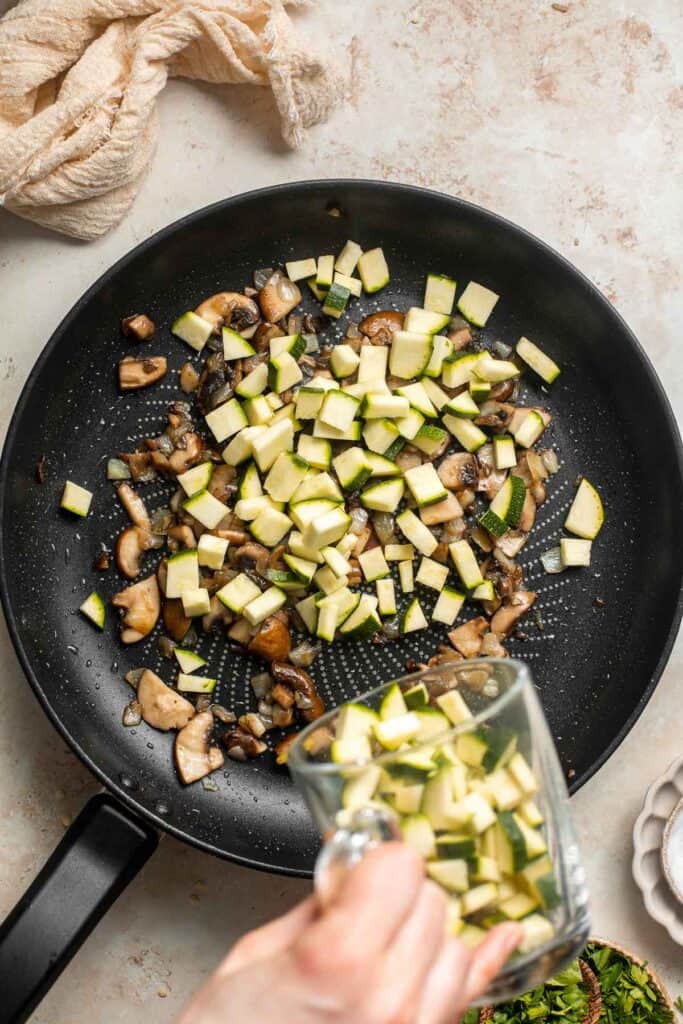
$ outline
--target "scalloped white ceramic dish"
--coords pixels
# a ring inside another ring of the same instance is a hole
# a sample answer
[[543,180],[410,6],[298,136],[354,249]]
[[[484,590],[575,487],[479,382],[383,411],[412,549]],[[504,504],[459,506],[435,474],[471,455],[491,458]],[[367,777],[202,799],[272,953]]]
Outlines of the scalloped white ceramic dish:
[[677,898],[665,874],[662,852],[665,831],[670,818],[683,798],[683,756],[674,762],[663,775],[653,782],[646,795],[643,809],[634,826],[634,845],[633,872],[634,878],[643,895],[646,908],[651,917],[665,928],[675,942],[683,946],[683,902]]

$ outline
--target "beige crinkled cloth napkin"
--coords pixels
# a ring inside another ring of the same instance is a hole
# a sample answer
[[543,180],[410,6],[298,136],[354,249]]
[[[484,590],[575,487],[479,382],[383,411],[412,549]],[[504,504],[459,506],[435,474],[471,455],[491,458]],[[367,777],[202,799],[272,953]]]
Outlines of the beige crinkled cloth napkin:
[[248,83],[270,87],[281,116],[283,137],[293,148],[301,144],[307,127],[326,117],[343,90],[337,75],[296,40],[286,7],[305,5],[305,0],[73,0],[22,0],[0,20],[0,203],[18,215],[80,239],[96,239],[118,223],[129,209],[152,159],[158,127],[154,102],[171,74],[216,83]]

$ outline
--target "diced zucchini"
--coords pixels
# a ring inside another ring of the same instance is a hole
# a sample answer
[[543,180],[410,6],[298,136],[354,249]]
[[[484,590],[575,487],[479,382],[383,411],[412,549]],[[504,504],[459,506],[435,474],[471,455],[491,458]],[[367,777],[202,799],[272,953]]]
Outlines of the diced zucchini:
[[442,448],[448,436],[445,430],[431,423],[427,423],[420,427],[419,431],[411,440],[412,445],[431,457]]
[[513,432],[516,443],[525,448],[532,447],[544,431],[546,427],[546,421],[539,411],[531,408]]
[[[326,498],[324,499],[309,499],[305,501],[296,503],[290,503],[289,510],[289,514],[296,526],[302,531],[315,519],[332,510],[338,507],[339,503],[335,499]],[[304,554],[303,557],[310,557]]]
[[347,638],[356,639],[362,639],[373,634],[381,627],[381,621],[376,610],[377,599],[368,594],[363,594],[356,609],[346,620],[340,628],[340,633]]
[[[402,716],[406,714],[408,710],[404,700],[402,692],[398,684],[392,683],[387,689],[382,698],[379,709],[379,716],[381,720]],[[417,734],[416,728],[415,734]]]
[[533,796],[537,792],[539,788],[538,782],[532,770],[524,757],[520,752],[516,752],[510,761],[507,767],[512,777],[525,797]]
[[[420,382],[427,396],[432,403],[435,409],[439,411],[451,400],[443,389],[433,380],[426,376]],[[438,335],[434,340],[435,348],[438,341]]]
[[522,801],[522,793],[507,769],[501,769],[488,775],[485,782],[486,792],[493,801],[494,806],[500,811],[509,811],[515,809]]
[[474,371],[476,378],[484,382],[495,383],[507,380],[519,376],[520,370],[516,364],[510,361],[495,359],[487,354],[483,354],[475,366]]
[[287,533],[292,527],[292,521],[287,515],[275,509],[267,508],[259,514],[250,526],[250,531],[257,541],[266,546],[272,548],[279,544]]
[[511,474],[507,479],[490,504],[489,510],[505,523],[514,528],[518,524],[526,496],[526,486],[521,478]]
[[460,940],[469,950],[474,950],[486,939],[487,932],[477,926],[469,924],[465,924],[458,934]]
[[442,694],[436,698],[436,702],[452,724],[457,725],[461,724],[473,716],[469,707],[458,690],[453,689]]
[[283,560],[288,567],[301,583],[308,585],[310,583],[316,570],[316,563],[300,557],[289,552],[283,553]]
[[240,573],[225,585],[216,593],[216,597],[227,607],[236,614],[240,614],[248,603],[258,598],[261,592],[258,586],[244,573]]
[[410,307],[405,315],[404,322],[404,330],[410,333],[435,335],[449,324],[450,318],[450,314],[444,314],[417,307]]
[[321,302],[325,300],[326,290],[319,287],[315,277],[311,277],[307,279],[307,285],[316,299]]
[[340,273],[335,270],[333,285],[338,285],[345,288],[355,297],[360,297],[362,290],[362,283],[360,279]]
[[355,810],[364,807],[372,798],[376,791],[382,770],[377,766],[371,765],[349,778],[345,785],[342,796],[342,806],[349,810]]
[[361,410],[361,415],[368,420],[382,419],[386,417],[396,418],[406,416],[411,408],[407,398],[404,398],[397,394],[378,394],[372,393],[365,396]]
[[308,464],[298,455],[292,452],[281,452],[277,457],[266,477],[263,485],[268,494],[277,502],[288,502],[292,497],[310,469]]
[[199,565],[216,570],[222,568],[228,547],[228,541],[222,538],[212,535],[208,533],[204,533],[199,539],[197,546]]
[[579,537],[589,540],[593,540],[601,530],[604,520],[604,509],[597,489],[584,477],[580,483],[564,524],[565,529]]
[[498,471],[510,469],[516,466],[517,462],[517,458],[514,441],[512,437],[508,435],[494,435],[493,439],[494,457],[495,466]]
[[301,381],[303,377],[301,369],[295,358],[287,352],[283,351],[270,358],[268,365],[268,385],[275,393],[281,393],[288,390]]
[[171,327],[171,332],[198,352],[203,349],[213,331],[213,325],[194,312],[190,311],[183,314],[175,320]]
[[177,682],[177,687],[179,691],[205,694],[209,694],[213,692],[217,684],[217,679],[197,676],[183,672],[179,672]]
[[457,417],[462,417],[471,419],[479,415],[480,411],[478,406],[471,396],[468,391],[463,391],[450,400],[445,407],[445,413],[451,414]]
[[592,541],[588,540],[573,538],[561,538],[560,545],[561,560],[563,567],[590,566],[591,560],[591,555]]
[[496,884],[492,883],[485,883],[471,888],[466,892],[463,893],[461,900],[461,909],[463,916],[467,916],[479,912],[485,908],[496,904],[498,896],[498,888]]
[[408,380],[422,375],[429,362],[432,353],[433,343],[431,335],[426,333],[420,333],[401,330],[393,333],[389,362],[389,370],[392,375]]
[[476,856],[469,862],[470,875],[471,881],[478,883],[499,883],[501,880],[501,873],[494,858],[483,856]]
[[365,488],[361,495],[361,503],[366,508],[390,513],[395,511],[403,497],[405,486],[402,479],[386,479]]
[[480,585],[483,581],[481,571],[473,551],[468,541],[463,539],[450,544],[449,549],[452,560],[463,584],[468,590],[472,590]]
[[222,453],[223,460],[229,465],[236,466],[252,457],[253,453],[253,441],[256,437],[265,432],[266,426],[255,426],[253,427],[245,427],[236,435]]
[[396,523],[407,540],[422,554],[428,557],[432,555],[437,546],[437,540],[429,528],[424,525],[410,509],[406,509],[396,517]]
[[472,453],[477,451],[487,440],[487,435],[476,425],[471,420],[449,414],[443,414],[443,424],[465,450]]
[[331,462],[331,445],[329,441],[321,438],[315,438],[306,434],[301,434],[298,440],[297,449],[299,456],[307,461],[312,467],[323,470],[329,469]]
[[191,496],[196,493],[207,488],[213,472],[213,463],[209,462],[204,462],[197,466],[193,467],[177,476],[177,481],[181,486],[187,495]]
[[487,748],[482,761],[482,767],[487,772],[493,772],[506,765],[515,752],[517,744],[517,734],[507,728],[495,727],[487,730],[484,737]]
[[398,562],[399,581],[400,579],[401,588],[403,593],[412,593],[414,590],[414,574],[412,560],[406,560]]
[[403,841],[414,849],[426,860],[433,858],[435,850],[435,838],[433,829],[425,816],[420,814],[413,814],[404,818],[401,822],[401,833]]
[[357,420],[352,422],[347,430],[342,430],[325,423],[318,419],[316,419],[313,432],[313,437],[337,441],[356,441],[360,440],[361,434],[361,423]]
[[257,625],[276,612],[286,603],[287,598],[285,592],[275,586],[272,586],[255,598],[245,606],[242,613],[247,620],[252,625]]
[[518,949],[521,954],[525,954],[537,949],[554,938],[555,930],[551,922],[545,917],[539,914],[532,914],[523,919],[520,923],[523,929],[524,935]]
[[420,564],[416,577],[416,582],[437,591],[442,590],[449,573],[448,567],[427,557],[423,557]]
[[199,587],[195,589],[184,590],[181,596],[184,615],[189,618],[201,616],[208,614],[210,610],[210,598],[208,590],[205,588]]
[[269,343],[270,357],[272,358],[286,351],[294,360],[298,360],[304,353],[306,349],[306,344],[305,340],[301,334],[297,334],[273,337]]
[[351,240],[347,240],[335,262],[335,270],[344,275],[351,275],[356,268],[359,259],[363,251],[359,244]]
[[322,291],[327,291],[333,283],[334,269],[334,256],[330,255],[323,255],[318,257],[316,275],[316,284]]
[[494,601],[495,597],[495,591],[493,583],[490,579],[485,579],[480,585],[473,590],[470,596],[472,600],[483,601]]
[[520,827],[520,819],[511,811],[499,812],[496,828],[496,839],[498,852],[497,859],[500,869],[507,874],[514,874],[525,868],[530,859],[528,855],[525,837]]
[[433,336],[433,344],[432,353],[424,372],[426,378],[435,378],[441,375],[443,369],[444,361],[452,357],[454,349],[453,342],[445,336],[438,334]]
[[469,282],[457,303],[458,310],[469,322],[479,327],[484,327],[499,298],[495,292],[475,282]]
[[243,398],[252,398],[262,394],[266,389],[268,382],[268,368],[265,363],[261,363],[245,377],[242,379],[235,389],[235,393]]
[[349,344],[340,344],[335,346],[330,357],[330,368],[337,379],[351,376],[357,369],[360,362],[360,357]]
[[322,499],[328,499],[334,502],[341,504],[344,498],[338,486],[330,474],[326,472],[312,473],[300,483],[292,499],[292,504],[297,504],[303,501]]
[[521,802],[517,809],[519,814],[524,822],[532,828],[537,828],[543,825],[545,819],[542,814],[536,803],[528,799]]
[[266,472],[273,464],[280,453],[292,449],[294,430],[290,420],[282,420],[271,425],[262,433],[253,438],[251,442],[253,456],[257,465],[262,472]]
[[456,833],[446,833],[440,835],[436,840],[436,856],[441,860],[456,859],[472,860],[476,854],[476,839],[470,836]]
[[456,281],[442,275],[430,274],[427,276],[424,300],[424,308],[450,317],[456,292]]
[[443,623],[447,625],[452,625],[455,621],[465,601],[465,595],[454,589],[449,587],[444,587],[441,592],[432,612],[432,619],[437,622]]
[[330,748],[330,757],[333,762],[338,763],[361,763],[370,760],[372,755],[370,743],[367,737],[363,736],[345,740],[339,739],[334,740]]
[[377,547],[363,551],[358,557],[358,561],[365,578],[368,583],[389,575],[389,567],[386,561],[381,547]]
[[224,517],[229,514],[230,509],[207,490],[203,490],[193,495],[182,504],[183,509],[191,515],[208,530],[216,529]]
[[448,388],[458,388],[464,384],[468,384],[474,377],[474,369],[481,357],[481,352],[464,354],[457,354],[444,362],[442,370],[442,377],[443,385]]
[[71,481],[67,480],[64,486],[60,502],[60,507],[72,513],[81,517],[86,517],[90,509],[93,495],[89,490]]
[[273,419],[274,413],[271,406],[261,394],[252,398],[247,398],[244,402],[242,408],[247,417],[248,422],[250,426],[267,424]]
[[351,293],[349,288],[335,281],[331,285],[327,293],[323,304],[322,311],[328,316],[337,319],[342,315],[346,308]]
[[364,252],[359,256],[357,262],[358,272],[366,292],[372,294],[378,291],[389,283],[390,277],[389,269],[382,248],[376,248]]
[[341,507],[335,507],[322,515],[317,519],[307,524],[302,532],[302,541],[305,546],[317,549],[333,544],[341,538],[347,530],[351,522],[350,516],[344,512]]
[[[268,403],[270,407],[274,412],[282,408],[284,404],[279,396],[273,392],[269,392],[265,394],[265,398]],[[267,366],[266,368],[266,376],[267,374]]]
[[476,402],[481,403],[489,397],[492,389],[491,382],[474,379],[469,382],[469,393]]
[[295,413],[297,418],[301,420],[306,420],[315,419],[321,408],[326,392],[321,389],[303,386],[298,389],[296,394],[295,407]]
[[286,262],[285,267],[286,273],[289,280],[294,282],[311,277],[316,275],[317,269],[317,263],[315,257]]
[[360,360],[358,368],[358,382],[367,381],[385,380],[387,373],[389,350],[387,346],[363,345],[360,351]]
[[233,398],[214,409],[205,416],[205,420],[218,443],[226,440],[248,425],[247,418],[238,400]]
[[334,574],[338,577],[347,577],[351,571],[351,566],[347,559],[343,556],[336,547],[326,546],[321,552],[325,561]]
[[480,768],[487,749],[486,740],[480,732],[469,732],[458,736],[456,742],[456,748],[457,756],[467,765],[474,768]]
[[527,338],[521,337],[516,346],[517,355],[548,384],[552,383],[560,374],[560,367],[537,346]]
[[496,815],[487,800],[480,793],[470,792],[458,802],[457,809],[469,822],[471,830],[480,835],[496,823]]
[[414,556],[414,550],[411,544],[389,544],[385,546],[384,551],[387,561],[395,561],[412,560]]
[[255,350],[248,341],[235,331],[223,326],[222,330],[223,352],[226,361],[230,361],[238,359],[247,358],[255,354]]
[[413,786],[413,785],[425,783],[434,770],[434,763],[425,753],[409,750],[388,763],[385,768],[387,775],[397,783]]
[[396,389],[395,393],[407,399],[411,407],[419,412],[426,417],[436,417],[437,411],[422,381],[418,381],[411,384],[402,386]]
[[347,578],[345,575],[339,576],[331,569],[329,565],[325,565],[315,572],[314,581],[317,587],[327,596],[331,595],[336,591],[346,586],[347,582]]
[[295,607],[305,626],[311,634],[315,634],[318,620],[318,610],[315,595],[309,595],[308,597],[296,603]]
[[180,648],[174,648],[174,654],[182,673],[189,674],[195,671],[206,664],[206,660],[193,651]]
[[449,891],[465,894],[468,892],[468,872],[466,859],[453,859],[451,860],[440,860],[432,861],[427,864],[427,875],[433,880]]
[[428,628],[428,623],[418,599],[414,598],[407,607],[401,617],[401,634],[406,634]]
[[421,743],[425,743],[448,731],[450,726],[447,717],[439,710],[432,707],[426,707],[415,711],[420,723],[420,728],[415,742]]
[[400,469],[396,463],[382,455],[374,452],[366,451],[365,455],[371,467],[371,477],[394,477],[402,475]]
[[289,534],[288,541],[288,546],[289,550],[292,554],[305,560],[314,562],[317,564],[323,564],[323,558],[320,552],[306,547],[303,543],[301,533],[297,531],[293,531]]
[[341,553],[344,558],[348,558],[354,550],[358,541],[358,537],[354,534],[350,532],[344,535],[336,545],[336,549]]
[[105,617],[105,606],[103,600],[97,592],[92,591],[79,607],[79,611],[100,629],[104,629]]
[[366,422],[362,432],[363,438],[367,446],[370,450],[379,454],[383,454],[389,449],[399,436],[399,431],[396,425],[390,419],[379,419]]
[[391,616],[395,615],[397,610],[394,583],[393,579],[383,578],[376,581],[376,588],[378,600],[378,608],[380,615],[387,616]]

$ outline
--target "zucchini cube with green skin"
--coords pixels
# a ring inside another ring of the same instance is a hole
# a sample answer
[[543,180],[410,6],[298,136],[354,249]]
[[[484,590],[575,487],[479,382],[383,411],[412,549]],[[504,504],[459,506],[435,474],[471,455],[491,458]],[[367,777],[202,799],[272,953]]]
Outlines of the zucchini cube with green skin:
[[358,368],[358,382],[380,380],[385,381],[387,374],[389,351],[388,347],[382,346],[364,345],[359,352],[360,360]]
[[411,440],[412,445],[429,456],[433,456],[442,448],[448,437],[447,432],[440,427],[430,423],[427,423],[420,427],[417,433]]
[[309,470],[309,464],[295,453],[287,451],[280,453],[271,467],[264,481],[263,487],[275,501],[286,502],[290,500],[305,477]]
[[492,383],[497,383],[517,377],[520,373],[519,367],[511,361],[495,359],[487,354],[483,354],[475,366],[474,373],[476,378],[482,381]]
[[239,485],[238,493],[240,499],[245,499],[263,496],[263,489],[256,465],[251,461],[244,472]]
[[375,737],[382,747],[391,750],[397,749],[414,738],[419,730],[419,721],[414,712],[408,712],[403,715],[375,722],[373,729]]
[[266,508],[254,519],[250,526],[250,531],[257,541],[267,547],[276,547],[292,527],[292,520],[282,512],[272,508]]
[[519,814],[524,822],[532,828],[537,828],[543,825],[545,819],[543,815],[535,802],[529,799],[521,801],[517,809]]
[[198,589],[200,584],[198,554],[196,549],[188,549],[179,552],[169,557],[167,563],[167,572],[165,596],[170,599],[175,598],[181,598],[184,591]]
[[541,413],[534,409],[531,409],[514,431],[514,439],[521,447],[528,448],[532,447],[540,437],[546,428],[547,423]]
[[509,526],[516,527],[519,521],[526,496],[526,486],[522,478],[511,474],[506,480],[490,504],[489,511]]
[[330,474],[326,472],[317,473],[311,472],[299,485],[291,501],[294,505],[304,501],[319,499],[328,499],[340,505],[343,501],[343,496],[338,486]]
[[349,344],[340,344],[335,346],[330,357],[330,367],[333,373],[336,378],[345,378],[350,376],[355,373],[360,362],[360,357]]
[[469,393],[476,402],[481,403],[489,398],[492,388],[492,384],[487,381],[472,379],[469,384]]
[[473,882],[480,883],[499,883],[501,880],[501,873],[494,858],[482,856],[475,856],[471,861],[469,865],[470,871],[470,877]]
[[401,618],[401,632],[403,635],[428,628],[428,623],[418,599],[414,598],[405,610]]
[[103,600],[97,592],[93,591],[82,603],[79,607],[79,611],[95,625],[98,629],[103,629],[105,621],[105,606]]
[[[291,518],[300,531],[304,531],[309,524],[326,513],[338,507],[338,503],[334,500],[326,498],[324,499],[310,499],[302,502],[290,503],[289,512]],[[305,555],[302,557],[309,557]]]
[[404,536],[420,553],[428,557],[432,555],[437,546],[437,541],[433,533],[418,518],[410,509],[406,509],[396,517],[396,523]]
[[455,621],[465,601],[465,595],[454,589],[449,587],[444,587],[441,592],[432,612],[432,620],[438,622],[448,625],[452,625]]
[[387,544],[384,549],[385,557],[388,561],[394,561],[398,562],[406,560],[412,560],[415,555],[414,547],[410,544]]
[[185,492],[189,497],[208,487],[213,471],[213,464],[210,462],[205,462],[201,464],[193,467],[177,476],[177,481]]
[[580,483],[564,524],[565,529],[579,537],[588,540],[593,540],[597,535],[602,527],[604,520],[604,512],[602,502],[596,488],[584,477]]
[[317,275],[317,262],[314,257],[285,262],[285,268],[287,276],[290,280],[294,282]]
[[297,450],[300,457],[304,459],[314,468],[324,470],[330,469],[332,454],[330,441],[320,438],[315,438],[306,434],[301,434],[298,440]]
[[516,346],[516,354],[548,384],[553,383],[561,371],[559,366],[537,346],[527,338],[521,337]]
[[397,418],[395,422],[401,436],[407,440],[412,441],[424,424],[425,420],[424,416],[415,409],[410,408],[407,415]]
[[398,563],[399,580],[401,587],[403,593],[412,593],[414,590],[414,574],[412,561],[405,560]]
[[509,920],[517,921],[526,917],[537,908],[538,902],[529,896],[523,893],[518,893],[507,899],[500,901],[498,907],[501,913]]
[[377,598],[363,593],[356,609],[343,623],[340,628],[340,634],[346,638],[356,640],[366,638],[376,632],[381,626],[381,621],[377,612]]
[[213,325],[192,311],[183,314],[175,320],[171,327],[171,332],[196,351],[201,352],[213,331]]
[[236,466],[251,458],[253,454],[253,440],[267,429],[264,425],[259,426],[245,427],[235,436],[227,447],[223,450],[222,455],[223,460],[229,465]]
[[272,586],[248,603],[244,608],[242,614],[252,626],[258,625],[270,616],[276,613],[279,609],[283,607],[287,599],[285,592],[275,586]]
[[410,307],[405,315],[404,322],[404,330],[408,332],[433,335],[436,334],[447,326],[450,320],[450,314],[445,314],[422,308],[416,307]]
[[427,706],[429,702],[429,695],[427,689],[423,683],[419,683],[411,687],[403,693],[403,697],[408,710],[418,710]]
[[455,742],[456,752],[459,759],[468,766],[474,768],[480,768],[487,751],[487,747],[486,740],[478,730],[477,732],[464,733],[458,736]]
[[282,420],[268,427],[251,441],[253,456],[258,468],[263,472],[269,470],[280,453],[292,449],[293,445],[294,430],[291,420]]
[[329,391],[325,396],[318,417],[319,421],[341,431],[349,430],[359,408],[359,401],[351,396],[341,391]]
[[343,556],[337,548],[331,546],[327,546],[322,549],[321,554],[332,572],[338,577],[347,577],[353,569],[348,560]]
[[437,411],[422,381],[418,381],[411,384],[398,387],[394,393],[408,400],[411,407],[419,412],[426,417],[436,417]]
[[493,439],[494,459],[495,467],[499,471],[510,469],[516,466],[517,462],[517,456],[514,441],[512,437],[508,435],[494,435]]
[[337,739],[332,742],[330,749],[330,758],[332,762],[345,764],[362,763],[369,761],[372,757],[372,753],[370,743],[367,737],[356,737],[352,739],[343,740]]
[[451,860],[436,860],[427,864],[427,873],[431,879],[449,891],[466,894],[469,886],[467,861],[463,859],[455,859]]
[[432,353],[429,361],[424,371],[425,378],[438,378],[442,373],[444,361],[452,357],[454,350],[453,342],[447,337],[443,335],[438,334],[433,336],[433,344]]
[[373,452],[380,454],[387,452],[400,436],[398,428],[390,419],[378,419],[367,421],[362,431],[363,438],[368,448]]
[[338,590],[346,586],[348,581],[345,575],[340,577],[336,575],[329,565],[326,565],[316,571],[314,579],[316,585],[325,595],[330,596]]
[[368,583],[389,575],[390,570],[383,553],[382,548],[378,546],[372,549],[363,551],[358,557],[358,561],[364,575],[365,579]]
[[378,608],[381,615],[386,616],[391,616],[395,615],[397,610],[395,593],[394,580],[387,578],[383,578],[376,581],[376,588],[378,600]]
[[181,596],[184,615],[189,618],[201,616],[208,614],[210,610],[210,597],[207,588],[198,587],[200,588],[184,590]]
[[486,443],[488,439],[486,434],[475,424],[471,420],[445,413],[442,418],[442,422],[449,432],[467,452],[474,453]]
[[539,914],[532,914],[520,921],[524,936],[518,948],[521,954],[526,954],[542,946],[546,943],[552,941],[555,935],[555,930],[551,922],[545,917]]
[[469,707],[459,691],[454,689],[442,694],[436,698],[436,702],[447,717],[452,725],[459,725],[466,721],[472,717],[472,713]]
[[321,302],[324,300],[326,294],[326,290],[319,287],[315,277],[311,277],[307,279],[307,285],[316,299]]
[[470,419],[480,415],[479,407],[471,396],[468,391],[463,391],[448,402],[445,408],[446,413],[456,416]]
[[334,255],[323,255],[318,257],[316,273],[316,283],[319,288],[325,291],[329,289],[333,282],[334,270]]
[[350,447],[334,458],[332,464],[342,487],[346,490],[352,492],[360,489],[373,472],[365,450],[359,447]]
[[481,571],[471,546],[467,540],[454,541],[448,546],[451,558],[463,584],[467,590],[473,590],[484,582]]
[[61,508],[81,517],[86,517],[90,509],[93,493],[72,481],[66,480],[60,502]]
[[361,409],[361,415],[367,420],[402,417],[407,415],[410,409],[408,399],[395,394],[386,394],[370,393],[365,396]]
[[342,806],[348,810],[354,810],[364,807],[372,798],[376,791],[382,770],[377,766],[371,765],[349,778],[345,785],[342,796]]
[[483,601],[495,601],[495,591],[493,583],[490,579],[485,579],[482,583],[471,592],[470,596],[472,600]]
[[246,605],[257,598],[261,592],[259,587],[244,573],[240,573],[215,593],[218,600],[236,614],[241,614]]
[[310,583],[313,577],[317,567],[316,562],[302,558],[289,552],[285,552],[282,557],[284,562],[301,583],[306,585]]
[[215,439],[219,443],[226,440],[248,425],[247,417],[238,400],[233,398],[214,409],[205,416],[205,420]]
[[385,287],[390,281],[389,269],[382,248],[377,248],[363,252],[358,258],[357,267],[365,292],[369,294],[373,294]]
[[[446,393],[435,381],[426,376],[419,382],[425,393],[435,409],[438,413],[450,401],[450,397]],[[435,340],[435,344],[438,339],[438,336]]]
[[583,539],[573,538],[562,538],[560,541],[560,548],[561,562],[564,568],[573,567],[585,567],[590,566],[591,560],[591,555],[592,541]]
[[496,884],[492,883],[486,883],[471,888],[461,896],[461,910],[464,917],[481,911],[485,908],[496,904],[498,896],[498,888]]
[[351,523],[351,517],[345,513],[341,507],[335,507],[322,515],[317,519],[307,524],[302,533],[302,541],[305,546],[317,549],[334,544],[346,533]]
[[418,814],[413,814],[405,817],[401,822],[401,834],[403,841],[417,851],[420,856],[427,861],[433,858],[435,849],[435,838],[433,829],[425,816]]
[[[265,396],[265,398],[271,408],[274,412],[282,408],[284,404],[279,396],[273,392],[268,392]],[[267,365],[266,368],[266,379],[267,377]]]
[[244,402],[242,407],[250,426],[268,424],[274,417],[274,412],[271,406],[261,394],[252,398],[247,398]]
[[456,288],[456,281],[443,275],[429,274],[427,277],[423,304],[425,309],[450,316],[452,311]]
[[381,720],[403,716],[407,713],[408,709],[405,703],[401,689],[397,683],[393,683],[388,688],[384,694],[380,703],[379,710],[379,716]]
[[206,664],[206,660],[194,652],[186,649],[178,648],[174,648],[174,654],[179,665],[181,672],[186,675],[190,674]]
[[334,281],[329,288],[325,297],[322,308],[322,312],[326,315],[331,317],[337,319],[343,314],[351,294],[351,290],[338,282]]
[[360,279],[340,273],[335,270],[333,285],[338,285],[347,289],[353,297],[360,297],[362,292],[362,283]]
[[405,488],[403,480],[399,479],[382,480],[366,488],[361,495],[361,504],[366,508],[390,513],[395,511],[403,497]]
[[522,802],[523,794],[506,768],[488,774],[484,784],[487,797],[492,801],[495,808],[500,811],[507,811],[515,809]]
[[356,268],[359,259],[363,252],[361,246],[357,243],[351,240],[347,240],[335,262],[335,270],[344,275],[351,275]]
[[481,357],[481,352],[464,354],[456,354],[451,358],[444,361],[441,376],[444,387],[453,389],[469,383],[474,377],[474,370]]
[[222,330],[223,352],[225,361],[231,361],[248,357],[255,355],[255,351],[251,344],[237,332],[224,326]]
[[534,795],[538,792],[539,786],[538,782],[531,768],[521,752],[516,752],[509,761],[507,769],[515,782],[525,797],[530,797]]
[[295,607],[307,630],[315,636],[318,618],[318,608],[316,604],[315,595],[311,595],[306,598],[298,602]]
[[300,382],[303,378],[302,370],[294,357],[284,350],[273,357],[268,362],[268,384],[271,390],[279,394],[288,390]]
[[435,851],[437,858],[442,860],[457,859],[471,860],[475,857],[477,846],[476,839],[469,835],[453,833],[447,833],[437,836],[435,847]]
[[235,393],[242,398],[252,398],[261,395],[266,389],[268,382],[268,368],[265,363],[261,363],[245,376],[235,388]]
[[420,507],[432,505],[442,501],[446,498],[448,493],[441,481],[432,463],[427,462],[404,471],[404,478],[419,508]]
[[478,327],[484,327],[490,315],[498,301],[499,295],[484,286],[475,282],[469,282],[457,303],[458,310],[468,321]]
[[423,557],[420,564],[416,577],[416,582],[437,591],[441,591],[448,577],[449,571],[448,567],[427,557]]
[[305,421],[315,419],[320,411],[326,392],[322,389],[303,386],[298,389],[296,394],[295,407],[295,412],[297,419]]
[[402,330],[394,332],[389,359],[389,370],[392,375],[408,380],[421,376],[426,368],[432,355],[433,345],[432,335],[423,332],[419,333]]
[[182,672],[178,676],[177,685],[178,691],[208,694],[213,692],[217,684],[217,678],[200,677]]
[[305,560],[319,564],[323,564],[323,558],[319,551],[307,548],[303,543],[301,532],[293,530],[289,535],[288,540],[288,549],[294,555]]
[[208,491],[204,490],[195,494],[183,503],[183,508],[208,530],[216,529],[225,516],[229,514],[229,508]]
[[356,441],[360,440],[361,434],[361,423],[357,420],[353,421],[347,430],[341,430],[323,422],[319,419],[316,419],[314,425],[313,436],[317,438],[323,438],[328,440],[344,442],[349,441]]

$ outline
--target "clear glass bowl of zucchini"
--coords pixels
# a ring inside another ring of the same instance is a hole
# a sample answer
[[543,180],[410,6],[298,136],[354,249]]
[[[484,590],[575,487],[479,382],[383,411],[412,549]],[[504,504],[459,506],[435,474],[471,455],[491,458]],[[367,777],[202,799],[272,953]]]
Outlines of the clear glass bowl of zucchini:
[[384,685],[332,711],[305,729],[290,749],[288,765],[323,835],[329,840],[316,871],[316,882],[324,889],[323,874],[345,871],[372,842],[395,835],[411,845],[425,858],[427,874],[445,889],[449,897],[448,931],[473,948],[497,922],[516,920],[524,931],[520,946],[481,1003],[501,1001],[543,983],[577,955],[589,935],[588,898],[580,855],[569,812],[568,795],[552,738],[526,665],[512,659],[481,659],[431,668]]

